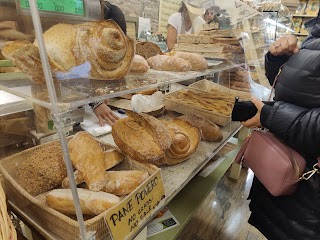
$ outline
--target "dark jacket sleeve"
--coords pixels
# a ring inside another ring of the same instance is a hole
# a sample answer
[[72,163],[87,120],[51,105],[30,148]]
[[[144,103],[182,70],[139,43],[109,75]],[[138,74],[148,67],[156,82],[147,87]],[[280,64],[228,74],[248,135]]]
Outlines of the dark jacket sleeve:
[[278,74],[280,67],[291,57],[287,55],[277,56],[273,56],[269,51],[265,56],[265,70],[266,76],[269,81],[270,85],[272,86],[275,79],[275,76]]
[[263,126],[267,128],[279,138],[285,142],[289,146],[308,157],[316,157],[320,156],[320,108],[308,109],[300,107],[288,103],[280,102],[275,103],[273,107],[268,106],[264,106],[261,113],[261,122]]

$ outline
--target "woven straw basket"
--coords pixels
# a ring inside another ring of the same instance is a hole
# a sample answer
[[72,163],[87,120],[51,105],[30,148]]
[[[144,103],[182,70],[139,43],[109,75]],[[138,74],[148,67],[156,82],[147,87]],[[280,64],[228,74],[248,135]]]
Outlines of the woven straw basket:
[[16,230],[15,229],[9,215],[8,214],[7,210],[6,197],[5,193],[2,187],[1,182],[0,184],[0,239],[7,240],[16,240],[17,238]]
[[[55,239],[79,239],[80,237],[79,225],[75,218],[72,218],[61,213],[47,206],[45,199],[45,192],[37,196],[32,196],[19,185],[15,180],[15,173],[19,165],[23,163],[36,149],[40,148],[44,149],[53,142],[50,143],[44,144],[24,151],[1,160],[0,165],[0,169],[3,175],[4,175],[8,199],[14,203],[26,214],[32,219],[36,221],[43,229],[53,235]],[[105,222],[104,217],[106,212],[89,219],[85,218],[85,224],[88,231],[96,232],[95,239],[107,239],[110,235],[108,228]],[[138,163],[137,161],[126,159],[111,170],[130,170],[137,169],[147,171],[151,175],[159,169],[152,165]],[[115,148],[108,145],[100,143],[105,150],[112,148]]]

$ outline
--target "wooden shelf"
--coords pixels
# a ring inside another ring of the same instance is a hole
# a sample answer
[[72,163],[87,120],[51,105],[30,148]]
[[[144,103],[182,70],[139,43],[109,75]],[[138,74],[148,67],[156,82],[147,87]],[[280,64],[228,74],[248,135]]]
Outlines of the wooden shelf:
[[293,14],[292,17],[299,17],[310,18],[314,18],[318,16],[316,15],[312,15],[298,14]]

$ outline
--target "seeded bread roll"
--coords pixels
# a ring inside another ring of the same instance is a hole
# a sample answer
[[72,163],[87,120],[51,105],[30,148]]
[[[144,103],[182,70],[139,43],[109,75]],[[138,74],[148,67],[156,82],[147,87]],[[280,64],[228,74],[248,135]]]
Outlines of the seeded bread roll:
[[[81,208],[83,213],[83,214],[90,215],[97,215],[114,206],[120,203],[121,199],[113,194],[102,192],[95,192],[88,190],[77,188]],[[71,215],[75,215],[75,211],[73,197],[70,189],[54,189],[47,194],[46,199],[48,206],[64,214]]]
[[136,54],[140,55],[146,60],[150,58],[151,57],[158,55],[162,55],[163,53],[158,45],[155,44],[151,42],[138,42],[136,45]]

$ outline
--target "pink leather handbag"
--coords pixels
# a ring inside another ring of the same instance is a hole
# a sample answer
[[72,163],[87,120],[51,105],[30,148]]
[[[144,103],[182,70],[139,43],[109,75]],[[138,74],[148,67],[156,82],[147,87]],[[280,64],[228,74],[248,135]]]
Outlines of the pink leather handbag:
[[273,196],[291,195],[295,190],[299,181],[303,179],[307,180],[315,173],[319,173],[320,161],[318,157],[318,164],[315,164],[313,170],[303,174],[305,169],[306,162],[302,156],[294,150],[284,144],[272,134],[270,132],[261,130],[254,130],[251,134],[245,141],[235,159],[235,162],[246,165],[247,167],[251,168],[255,175],[259,180]]

